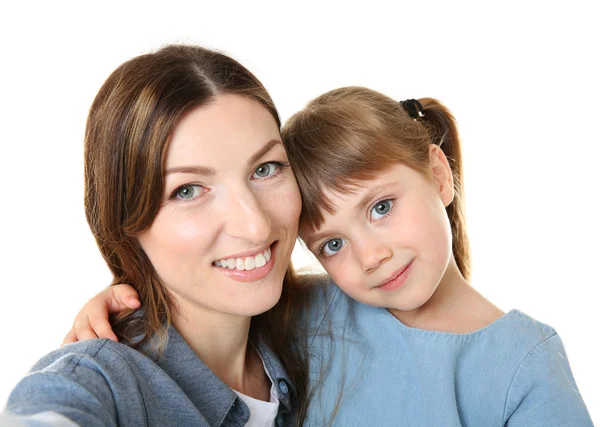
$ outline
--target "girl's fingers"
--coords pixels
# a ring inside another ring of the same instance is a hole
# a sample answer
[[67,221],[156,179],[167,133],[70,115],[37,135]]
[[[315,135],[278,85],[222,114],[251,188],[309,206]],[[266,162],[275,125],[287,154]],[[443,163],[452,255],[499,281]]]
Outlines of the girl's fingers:
[[108,313],[115,314],[126,309],[136,309],[140,307],[138,295],[134,288],[127,284],[118,284],[108,288],[109,292],[107,303]]
[[78,315],[74,324],[74,327],[77,339],[78,341],[85,340],[94,339],[98,338],[98,337],[91,326],[88,315],[84,313],[80,313],[82,314]]
[[98,338],[107,338],[114,341],[118,341],[117,337],[113,331],[107,317],[103,316],[89,316],[88,318],[90,326],[93,331]]
[[61,346],[64,345],[72,343],[77,342],[77,336],[74,327],[67,333],[67,334],[64,339],[61,345]]

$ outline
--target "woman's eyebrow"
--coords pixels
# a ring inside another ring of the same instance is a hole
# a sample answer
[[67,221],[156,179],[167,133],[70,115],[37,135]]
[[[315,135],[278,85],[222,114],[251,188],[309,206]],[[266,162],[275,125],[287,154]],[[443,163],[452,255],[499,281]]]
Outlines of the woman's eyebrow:
[[251,164],[256,162],[274,147],[279,144],[283,146],[282,142],[279,140],[275,139],[268,142],[260,149],[253,155],[249,158],[248,164]]
[[[177,167],[168,168],[165,172],[165,176],[174,173],[187,173],[208,176],[212,176],[216,174],[216,170],[214,168],[203,166],[175,166]],[[274,147],[278,144],[283,145],[281,141],[276,139],[268,142],[260,149],[254,154],[249,158],[248,165],[256,162]]]
[[216,172],[214,168],[203,166],[179,166],[170,168],[165,171],[165,176],[174,173],[187,173],[201,175],[210,176],[215,175]]

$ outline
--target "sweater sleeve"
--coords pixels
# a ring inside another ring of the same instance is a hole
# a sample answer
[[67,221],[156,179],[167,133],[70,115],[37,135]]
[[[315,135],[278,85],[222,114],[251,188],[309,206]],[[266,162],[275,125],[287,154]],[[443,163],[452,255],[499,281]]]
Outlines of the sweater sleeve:
[[[80,426],[117,426],[116,406],[110,385],[105,378],[99,365],[95,363],[94,359],[86,355],[76,354],[66,354],[41,369],[33,371],[20,381],[9,397],[6,409],[6,418],[15,416],[26,426],[45,425],[40,419],[40,414],[54,414],[54,419],[65,417]],[[52,422],[51,425],[61,425]]]
[[571,426],[575,427],[594,426],[573,377],[562,341],[556,333],[537,345],[522,361],[514,376],[508,392],[504,415],[504,425],[508,427],[536,427]]

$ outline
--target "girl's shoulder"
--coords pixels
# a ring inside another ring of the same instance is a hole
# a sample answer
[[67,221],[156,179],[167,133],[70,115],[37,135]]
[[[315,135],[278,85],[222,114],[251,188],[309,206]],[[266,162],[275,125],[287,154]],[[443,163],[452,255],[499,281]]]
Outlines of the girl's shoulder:
[[304,278],[302,284],[306,299],[306,304],[303,310],[302,321],[305,327],[314,332],[324,321],[331,322],[342,313],[346,312],[351,304],[356,303],[350,297],[343,293],[331,279],[325,275],[312,275]]
[[485,353],[491,350],[500,357],[506,357],[506,355],[511,354],[518,359],[523,357],[540,344],[557,335],[556,330],[549,325],[539,321],[517,309],[512,309],[492,322],[470,332],[460,333],[424,329],[412,328],[393,318],[396,322],[394,330],[408,337],[411,342],[424,342],[434,346],[438,343],[461,353],[480,352]]
[[498,319],[486,326],[476,331],[458,336],[464,341],[467,346],[472,347],[475,351],[479,348],[484,352],[492,348],[496,349],[500,357],[507,357],[510,353],[517,359],[521,359],[539,346],[557,335],[556,330],[551,326],[545,323],[541,322],[517,309],[512,309]]
[[512,309],[498,320],[490,325],[492,328],[497,321],[499,331],[519,342],[526,341],[531,343],[531,345],[536,345],[544,341],[557,334],[556,330],[551,326],[536,319],[517,309]]

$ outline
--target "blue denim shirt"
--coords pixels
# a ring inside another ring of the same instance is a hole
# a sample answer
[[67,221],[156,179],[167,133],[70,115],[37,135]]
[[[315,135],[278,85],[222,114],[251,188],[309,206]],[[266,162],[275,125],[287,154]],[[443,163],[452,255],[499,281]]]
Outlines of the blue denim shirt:
[[[128,346],[105,339],[83,341],[60,348],[41,359],[11,393],[6,409],[9,415],[30,415],[48,411],[64,415],[81,426],[158,426],[162,427],[177,426],[244,426],[251,414],[246,404],[204,364],[174,328],[170,326],[168,344],[162,356],[154,360]],[[295,389],[282,364],[270,349],[259,343],[257,347],[269,374],[275,383],[280,404],[276,422],[277,426],[293,425],[295,421],[295,409],[291,395],[295,394]],[[21,422],[27,425],[27,418],[18,417]]]

